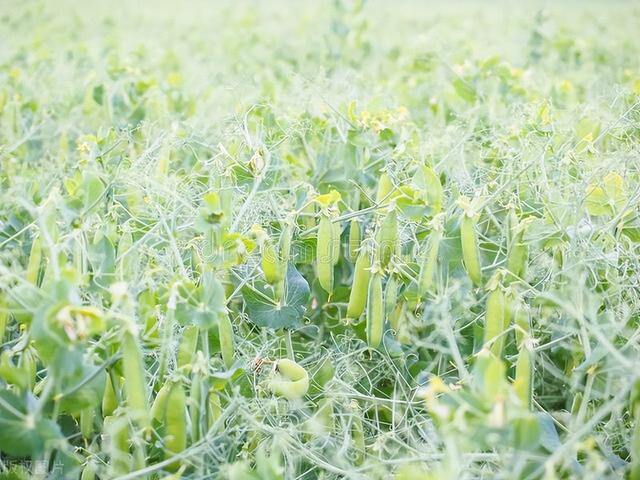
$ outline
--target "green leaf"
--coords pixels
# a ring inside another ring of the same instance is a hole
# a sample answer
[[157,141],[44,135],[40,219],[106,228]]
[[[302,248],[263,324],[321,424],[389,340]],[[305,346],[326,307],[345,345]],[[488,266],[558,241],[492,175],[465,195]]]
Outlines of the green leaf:
[[533,450],[538,447],[540,440],[540,425],[538,419],[533,415],[527,415],[526,417],[514,419],[512,423],[514,431],[514,447],[525,450]]
[[[83,353],[79,348],[71,352],[66,357],[67,364],[70,362],[76,367],[65,376],[64,380],[59,382],[60,388],[62,395],[60,403],[60,407],[61,411],[74,415],[79,414],[81,410],[97,406],[102,400],[104,390],[106,373],[102,367],[94,365],[84,357]],[[60,365],[57,370],[61,370]]]
[[207,232],[209,229],[218,227],[226,221],[228,221],[230,216],[230,211],[226,211],[223,207],[223,202],[221,196],[216,192],[211,191],[204,195],[202,201],[202,205],[196,218],[195,223],[196,229],[201,232]]
[[181,325],[197,325],[203,328],[210,328],[217,325],[219,315],[226,312],[226,301],[224,288],[222,284],[212,272],[208,272],[204,274],[200,285],[196,286],[191,282],[183,282],[178,289],[180,296],[176,308],[176,318]]
[[105,235],[100,235],[88,249],[88,256],[93,272],[94,280],[102,286],[109,285],[113,279],[115,274],[115,265],[116,253],[114,245],[110,239]]
[[232,367],[231,369],[224,371],[219,372],[215,372],[210,375],[211,381],[211,387],[216,390],[223,390],[226,384],[243,376],[244,372],[245,373],[243,369],[239,368]]
[[364,147],[368,145],[368,142],[364,133],[358,130],[350,129],[347,133],[347,137],[350,144],[359,147]]
[[599,134],[601,129],[600,124],[597,120],[588,117],[584,117],[576,124],[575,128],[575,132],[577,140],[582,141],[593,141]]
[[22,389],[26,389],[29,383],[29,372],[27,372],[21,367],[14,364],[11,353],[8,349],[3,351],[0,356],[0,378],[6,382],[7,384],[14,385]]
[[596,216],[607,215],[611,216],[617,211],[623,208],[626,201],[627,195],[626,187],[623,178],[618,174],[614,172],[609,172],[603,179],[601,185],[592,184],[587,187],[586,206],[587,210],[591,215]]
[[45,419],[28,412],[24,401],[8,390],[0,390],[0,452],[13,456],[37,456],[44,448],[47,442],[62,441],[63,437],[58,425],[50,419]]
[[83,209],[86,211],[95,206],[104,193],[105,186],[98,176],[85,172],[83,176],[82,190],[83,192]]
[[139,104],[133,111],[130,115],[129,118],[129,124],[133,126],[136,126],[141,123],[144,119],[146,114],[146,110],[144,106],[145,105]]
[[[253,288],[243,287],[242,292],[249,315],[250,320],[259,326],[275,329],[286,328],[296,328],[301,326],[303,317],[310,294],[309,284],[293,265],[289,264],[285,281],[284,298],[279,302],[269,295],[271,291],[269,287],[262,282],[256,282]],[[255,290],[263,292],[263,296]]]
[[474,369],[474,381],[486,400],[491,401],[495,401],[497,397],[503,393],[507,386],[506,375],[506,368],[503,362],[497,357],[485,350],[480,353],[477,358],[477,362]]
[[94,87],[92,93],[92,97],[95,102],[100,105],[102,105],[104,100],[104,85],[101,84]]
[[553,419],[549,414],[543,413],[537,413],[537,417],[540,429],[540,443],[548,452],[553,452],[561,446],[561,442],[554,424]]
[[424,166],[420,166],[414,175],[412,180],[417,189],[420,191],[421,197],[436,212],[440,212],[443,198],[443,189],[439,178],[431,167]]
[[473,87],[468,81],[461,78],[457,78],[451,82],[457,95],[467,102],[472,103],[476,101],[477,95],[476,91]]

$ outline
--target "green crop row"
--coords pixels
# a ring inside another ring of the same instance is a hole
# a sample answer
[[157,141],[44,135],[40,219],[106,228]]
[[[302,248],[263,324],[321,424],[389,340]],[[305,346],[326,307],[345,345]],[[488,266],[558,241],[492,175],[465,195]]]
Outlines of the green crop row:
[[123,2],[34,1],[8,3],[0,19],[0,478],[307,480],[316,479],[640,479],[640,171],[640,47],[636,41],[640,10],[633,2],[593,2],[552,5],[466,2],[444,5],[411,1],[259,2]]

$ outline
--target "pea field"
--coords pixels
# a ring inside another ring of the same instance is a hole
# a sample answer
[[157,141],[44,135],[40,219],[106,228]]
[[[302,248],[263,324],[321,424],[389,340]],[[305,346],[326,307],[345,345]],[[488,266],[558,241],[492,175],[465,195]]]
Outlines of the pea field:
[[415,480],[640,479],[640,3],[616,0],[550,2],[378,0],[284,1],[0,0],[0,480],[44,479]]

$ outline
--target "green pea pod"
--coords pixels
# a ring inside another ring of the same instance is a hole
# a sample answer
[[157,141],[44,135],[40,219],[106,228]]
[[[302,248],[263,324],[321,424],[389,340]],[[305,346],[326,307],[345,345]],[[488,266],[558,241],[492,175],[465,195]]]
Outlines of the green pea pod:
[[334,415],[334,408],[332,399],[327,397],[322,397],[317,402],[317,407],[315,413],[302,425],[302,429],[306,441],[311,441],[316,438],[331,435],[335,428]]
[[490,343],[490,351],[499,358],[501,356],[505,337],[504,333],[508,325],[509,319],[509,308],[505,295],[499,286],[489,293],[486,304],[485,320],[484,343],[486,345]]
[[[396,303],[387,315],[389,321],[390,327],[394,330],[398,340],[402,338],[406,332],[403,331],[403,321],[405,317],[406,313],[406,302],[396,302]],[[385,305],[385,309],[387,308]],[[386,304],[386,297],[385,302]]]
[[636,420],[640,420],[640,380],[636,380],[634,384],[630,393],[629,400],[629,410],[631,414]]
[[520,349],[516,363],[516,369],[514,383],[514,389],[518,398],[527,408],[531,408],[532,398],[532,385],[533,363],[533,351],[527,346],[523,345]]
[[398,290],[399,286],[395,275],[390,274],[385,287],[384,296],[384,308],[385,316],[388,317],[391,313],[397,306],[398,294]]
[[338,262],[340,257],[340,253],[341,239],[342,228],[339,222],[332,222],[331,241],[331,252],[332,264],[335,266]]
[[279,359],[276,364],[276,375],[271,379],[270,386],[271,391],[277,395],[292,400],[300,398],[306,394],[309,388],[309,379],[307,371],[301,366],[292,360],[286,359]]
[[426,190],[425,195],[429,205],[434,212],[440,212],[444,195],[440,179],[434,170],[430,167],[426,166],[422,166],[416,174],[420,177],[420,184],[424,184]]
[[278,283],[282,277],[281,261],[275,247],[269,238],[265,238],[262,245],[262,268],[264,273],[265,279],[269,284],[274,285]]
[[196,442],[201,438],[200,431],[201,433],[202,403],[202,392],[203,382],[202,375],[198,372],[193,375],[191,381],[191,386],[189,392],[189,414],[191,421],[191,441]]
[[154,400],[151,407],[150,414],[151,418],[159,423],[163,422],[167,403],[167,399],[172,387],[172,382],[167,380],[158,391]]
[[407,320],[407,312],[406,303],[403,303],[398,316],[396,331],[396,338],[399,343],[406,345],[414,345],[414,335]]
[[640,381],[636,381],[631,396],[630,412],[633,417],[634,425],[631,437],[630,445],[631,457],[631,463],[630,480],[640,480]]
[[463,263],[469,277],[476,286],[482,285],[482,277],[478,243],[475,229],[476,219],[464,212],[461,219],[460,227],[461,245],[462,249]]
[[528,245],[522,242],[516,242],[511,245],[508,253],[507,264],[507,268],[512,275],[516,278],[523,278],[526,270],[527,260],[528,262],[529,249]]
[[280,272],[282,272],[281,278],[283,277],[287,270],[290,258],[291,252],[291,245],[293,234],[293,223],[287,222],[284,226],[282,230],[279,242],[280,260]]
[[387,267],[394,253],[396,252],[398,243],[398,228],[397,215],[395,210],[391,210],[386,215],[380,226],[376,240],[377,240],[377,258],[383,268]]
[[522,343],[530,334],[530,324],[528,307],[520,300],[518,300],[513,303],[515,304],[513,318],[514,316],[514,322],[517,328],[515,330],[516,344],[519,348]]
[[35,383],[37,372],[37,359],[33,349],[30,347],[24,350],[21,355],[19,361],[19,365],[21,369],[25,373],[27,380],[27,389],[32,390]]
[[572,403],[570,411],[570,413],[572,417],[576,417],[579,413],[580,409],[581,408],[583,399],[582,392],[576,392],[574,396],[573,395]]
[[310,229],[315,227],[315,223],[314,219],[316,212],[316,206],[314,202],[308,202],[301,211],[301,215],[298,217],[299,221],[298,223],[303,230]]
[[334,429],[334,413],[333,402],[331,398],[323,397],[318,402],[318,408],[314,416],[315,424],[319,429],[318,433],[327,434],[325,435],[331,434]]
[[141,322],[145,325],[144,330],[145,335],[156,339],[159,335],[159,331],[156,312],[157,300],[154,291],[150,289],[144,289],[138,296],[138,315]]
[[631,467],[629,479],[632,480],[640,480],[640,418],[636,417],[635,424],[632,435],[631,440]]
[[365,446],[364,429],[362,419],[362,412],[357,400],[352,400],[350,404],[351,420],[351,434],[355,456],[354,463],[357,465],[361,465],[364,460],[366,444]]
[[8,317],[8,308],[6,300],[1,291],[0,293],[0,344],[3,343],[6,332]]
[[105,433],[106,438],[103,442],[110,457],[109,466],[111,478],[129,473],[132,465],[132,457],[129,452],[129,433],[128,429],[129,421],[123,414],[116,416],[108,416],[104,418],[104,425],[103,430]]
[[80,411],[80,429],[82,436],[86,439],[90,439],[93,434],[93,426],[95,414],[95,409],[92,407],[84,409]]
[[167,312],[162,323],[162,328],[160,346],[160,357],[156,378],[163,380],[168,364],[170,355],[174,354],[171,345],[173,344],[174,328],[176,321],[176,301],[174,291],[169,291],[169,300],[167,303]]
[[32,244],[28,261],[26,273],[26,280],[33,285],[37,285],[40,269],[42,257],[42,246],[40,237],[35,237]]
[[[267,480],[284,480],[284,459],[281,448],[276,442],[273,442],[269,449],[267,446],[267,442],[263,441],[258,446],[255,455],[255,460],[254,479]],[[247,480],[248,480],[248,477],[243,477]]]
[[145,372],[141,352],[137,340],[130,331],[125,331],[122,342],[124,384],[127,403],[132,412],[133,416],[138,422],[141,427],[149,427],[149,421],[147,403],[146,385]]
[[433,285],[434,276],[437,266],[438,254],[442,237],[442,229],[434,229],[430,235],[428,248],[426,254],[423,258],[420,269],[419,279],[418,281],[420,294],[423,295],[427,292],[430,291]]
[[354,269],[353,280],[347,308],[347,318],[358,319],[366,307],[367,293],[369,287],[370,271],[370,254],[364,248],[358,255]]
[[326,384],[334,377],[335,369],[333,362],[329,356],[325,356],[321,361],[320,366],[313,372],[310,383],[309,393],[314,394],[322,392]]
[[359,221],[355,218],[351,220],[349,228],[349,241],[348,248],[349,260],[353,262],[357,261],[358,255],[358,251],[360,248],[362,235]]
[[139,258],[138,252],[134,249],[132,249],[134,243],[132,234],[128,232],[123,234],[118,243],[118,249],[117,249],[119,268],[119,275],[122,280],[126,280],[135,275]]
[[317,238],[316,258],[317,274],[320,285],[327,293],[331,293],[333,290],[334,274],[333,270],[334,266],[333,258],[334,250],[332,243],[334,232],[330,218],[326,215],[322,215],[319,222]]
[[96,467],[94,463],[95,462],[89,461],[83,468],[81,473],[80,480],[95,480],[96,476]]
[[371,276],[368,289],[366,321],[367,342],[370,347],[375,348],[379,346],[382,338],[384,322],[384,309],[382,293],[382,278],[380,273],[376,272]]
[[[132,455],[133,461],[132,466],[132,470],[135,471],[142,469],[146,467],[146,451],[145,444],[139,441],[134,441],[132,445]],[[145,434],[145,438],[149,439],[150,437]]]
[[177,367],[180,369],[185,367],[191,365],[197,347],[199,334],[199,327],[193,325],[189,325],[184,329],[178,351],[177,358]]
[[232,324],[228,313],[225,313],[219,316],[219,338],[221,354],[226,368],[228,369],[232,367],[234,362],[234,336]]
[[108,373],[105,377],[105,386],[102,401],[102,416],[105,417],[112,416],[114,412],[118,405],[118,403],[113,385],[112,384],[111,377]]
[[216,391],[212,389],[209,393],[208,404],[208,426],[210,430],[217,420],[221,417],[222,413],[222,409],[219,395]]
[[394,189],[394,186],[389,175],[385,172],[380,175],[378,181],[378,185],[375,198],[376,204],[380,204],[384,201],[388,200],[390,195]]
[[[184,451],[187,445],[187,425],[185,413],[186,405],[186,397],[181,380],[173,384],[167,398],[167,407],[165,411],[165,435],[164,440],[165,460],[173,456]],[[170,469],[176,470],[180,466],[180,462],[176,461],[170,465]]]
[[530,218],[525,218],[517,224],[512,227],[512,233],[507,256],[507,269],[512,275],[512,279],[520,279],[524,278],[528,261],[529,251],[529,246],[524,241],[524,234],[530,221]]

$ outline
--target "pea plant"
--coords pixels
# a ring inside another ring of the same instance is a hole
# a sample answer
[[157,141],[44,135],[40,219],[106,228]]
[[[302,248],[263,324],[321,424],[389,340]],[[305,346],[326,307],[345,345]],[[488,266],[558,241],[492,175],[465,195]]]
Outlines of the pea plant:
[[451,480],[464,479],[640,479],[640,104],[640,8],[631,2],[541,5],[349,1],[212,3],[196,0],[180,8],[168,2],[9,1],[0,18],[0,471],[0,479],[228,479],[232,480],[339,479]]

